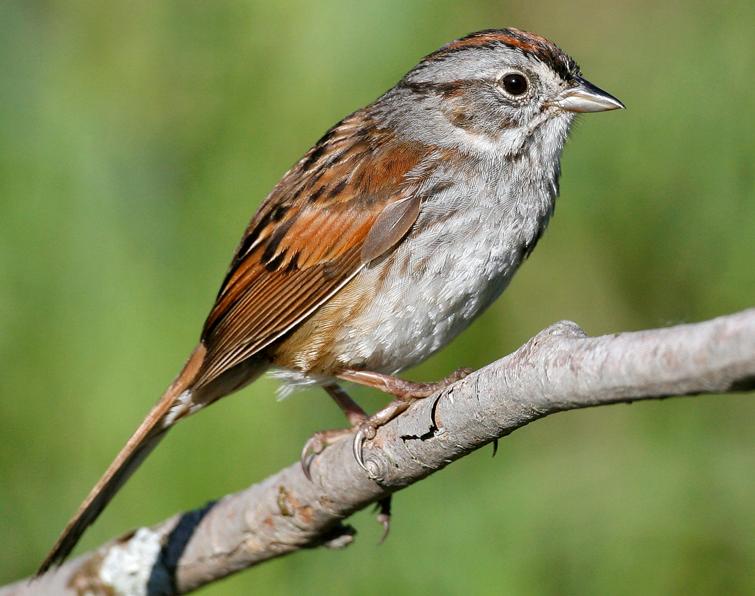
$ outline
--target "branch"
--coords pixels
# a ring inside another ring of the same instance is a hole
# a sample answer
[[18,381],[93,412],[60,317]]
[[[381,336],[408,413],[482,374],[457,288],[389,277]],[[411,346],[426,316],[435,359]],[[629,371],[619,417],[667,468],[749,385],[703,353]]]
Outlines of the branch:
[[350,441],[342,441],[326,449],[312,464],[312,481],[305,479],[298,462],[244,491],[227,496],[200,509],[175,516],[155,526],[140,529],[81,556],[32,583],[25,581],[0,589],[0,595],[99,593],[105,594],[182,594],[259,563],[305,548],[320,546],[335,548],[351,543],[355,531],[341,522],[351,514],[439,470],[451,462],[535,420],[560,411],[673,396],[755,390],[755,308],[701,323],[590,338],[573,322],[559,322],[539,333],[515,352],[483,368],[432,397],[416,402],[409,410],[379,430],[375,439],[365,444],[365,460],[369,475],[359,468],[352,455]]

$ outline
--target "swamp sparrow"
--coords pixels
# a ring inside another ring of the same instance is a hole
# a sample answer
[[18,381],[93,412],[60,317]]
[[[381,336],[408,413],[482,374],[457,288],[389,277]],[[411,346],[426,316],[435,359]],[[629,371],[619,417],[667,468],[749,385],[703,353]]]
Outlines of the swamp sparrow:
[[[546,38],[514,29],[480,31],[446,45],[426,57],[380,98],[337,123],[286,173],[254,215],[236,251],[196,347],[179,374],[90,493],[41,566],[40,573],[67,557],[83,532],[174,423],[250,383],[271,367],[284,382],[285,390],[319,383],[345,412],[354,429],[317,433],[305,446],[301,459],[307,476],[314,456],[333,440],[354,431],[354,455],[363,468],[362,443],[415,399],[425,397],[465,374],[461,370],[438,383],[414,383],[391,376],[422,361],[445,345],[499,296],[539,238],[553,212],[560,170],[560,156],[575,114],[624,108],[620,101],[583,79],[575,62]],[[393,395],[396,400],[370,418],[337,384],[342,380],[370,386]]]

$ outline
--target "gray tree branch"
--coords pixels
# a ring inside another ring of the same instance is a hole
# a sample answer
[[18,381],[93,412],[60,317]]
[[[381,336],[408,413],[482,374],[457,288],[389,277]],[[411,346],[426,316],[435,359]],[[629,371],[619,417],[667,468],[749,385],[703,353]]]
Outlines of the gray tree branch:
[[414,404],[409,410],[379,430],[376,437],[364,446],[368,475],[354,462],[349,441],[342,441],[326,449],[312,464],[312,481],[307,480],[297,462],[248,489],[224,497],[200,509],[180,514],[152,527],[144,527],[77,558],[29,584],[28,579],[0,590],[0,595],[53,594],[182,594],[261,562],[305,548],[347,546],[355,531],[341,523],[351,514],[439,470],[455,460],[542,417],[565,410],[675,396],[755,390],[755,308],[701,323],[590,338],[573,322],[559,322],[539,333],[515,352],[474,373],[437,394]]

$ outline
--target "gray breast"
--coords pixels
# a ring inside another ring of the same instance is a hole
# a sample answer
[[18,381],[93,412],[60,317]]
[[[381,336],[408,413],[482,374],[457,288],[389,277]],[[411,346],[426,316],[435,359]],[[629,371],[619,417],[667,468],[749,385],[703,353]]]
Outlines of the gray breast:
[[[394,372],[421,362],[447,343],[467,326],[500,295],[544,228],[553,208],[553,194],[546,186],[521,188],[519,193],[513,192],[512,186],[501,182],[500,161],[496,161],[470,180],[458,178],[437,195],[427,199],[415,226],[389,259],[374,264],[362,272],[366,282],[376,288],[374,300],[343,332],[341,339],[348,347],[343,354],[354,363],[372,370]],[[436,176],[449,174],[438,169]]]

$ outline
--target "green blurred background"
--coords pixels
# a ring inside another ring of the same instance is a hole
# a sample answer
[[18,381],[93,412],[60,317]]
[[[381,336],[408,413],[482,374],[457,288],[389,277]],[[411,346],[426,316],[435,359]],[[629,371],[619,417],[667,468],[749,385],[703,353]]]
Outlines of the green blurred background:
[[[5,0],[0,8],[0,585],[32,572],[74,509],[180,366],[192,346],[247,219],[283,172],[336,120],[380,95],[427,52],[472,30],[510,25],[543,33],[575,56],[589,79],[623,99],[628,111],[585,117],[575,129],[563,160],[562,196],[550,231],[502,299],[454,344],[410,374],[413,378],[434,379],[461,365],[478,367],[503,355],[555,320],[569,318],[596,335],[700,320],[752,306],[755,298],[755,127],[752,116],[755,62],[755,6],[751,0],[713,3],[639,0],[412,2],[129,2]],[[345,552],[310,551],[266,564],[205,589],[205,594],[464,594],[742,594],[755,592],[755,452],[751,395],[673,400],[560,414],[521,430],[503,442],[495,461],[487,448],[396,496],[392,537],[378,548],[379,528],[367,512],[354,517],[359,540]],[[323,392],[307,391],[278,404],[274,398],[275,381],[266,379],[180,425],[140,470],[83,540],[82,548],[251,484],[294,460],[311,432],[342,424],[341,415]],[[384,398],[357,391],[366,407],[377,408]]]

